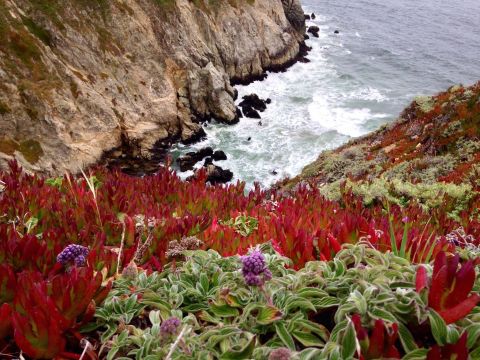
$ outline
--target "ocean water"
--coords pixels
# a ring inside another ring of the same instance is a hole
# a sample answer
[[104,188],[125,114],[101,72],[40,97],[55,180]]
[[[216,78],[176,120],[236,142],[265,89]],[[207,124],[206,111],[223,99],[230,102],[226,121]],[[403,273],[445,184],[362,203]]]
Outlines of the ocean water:
[[[238,87],[240,97],[254,92],[263,98],[269,98],[273,101],[262,115],[262,125],[258,125],[258,120],[243,118],[240,123],[232,126],[210,123],[205,129],[209,138],[192,146],[177,145],[171,152],[174,158],[186,152],[208,146],[225,151],[229,159],[216,164],[233,171],[235,180],[245,181],[250,188],[256,182],[266,187],[283,178],[298,175],[304,166],[315,160],[322,150],[336,147],[352,138],[365,134],[394,119],[417,95],[437,93],[457,83],[470,84],[480,80],[480,0],[443,1],[438,0],[303,0],[305,13],[315,13],[317,19],[306,22],[320,27],[319,39],[310,36],[307,45],[314,47],[309,55],[310,63],[298,63],[283,73],[270,74],[266,80]],[[191,172],[179,173],[182,177],[190,176]]]

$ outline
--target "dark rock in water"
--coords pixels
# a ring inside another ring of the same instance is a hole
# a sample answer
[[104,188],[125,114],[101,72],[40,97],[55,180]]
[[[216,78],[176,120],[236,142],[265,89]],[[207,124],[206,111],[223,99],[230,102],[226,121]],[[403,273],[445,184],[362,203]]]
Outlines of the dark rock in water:
[[177,162],[182,172],[190,170],[192,170],[195,164],[200,161],[204,159],[205,157],[212,156],[214,152],[212,148],[210,147],[205,147],[207,148],[203,148],[196,152],[190,152],[188,153],[184,156],[177,158]]
[[182,143],[186,145],[195,143],[202,140],[206,138],[207,135],[206,134],[203,128],[200,127],[198,131],[195,132],[192,136],[187,139],[182,141]]
[[334,34],[338,34],[341,32],[339,30],[335,30],[334,33]]
[[212,160],[218,161],[223,160],[227,160],[227,156],[224,151],[218,150],[214,152],[212,158],[214,159]]
[[204,165],[202,166],[207,167],[209,165],[213,164],[213,158],[211,157],[207,157],[204,162]]
[[299,55],[298,56],[298,61],[303,63],[310,62],[310,60],[305,57],[309,54],[307,53],[312,50],[312,47],[307,46],[304,41],[303,43],[300,43]]
[[234,89],[233,99],[235,102],[238,98],[238,90],[236,89]]
[[319,36],[319,30],[320,30],[318,26],[311,26],[308,28],[308,32],[312,34],[313,36],[318,38]]
[[236,110],[236,116],[239,118],[237,119],[243,118],[243,115],[239,107],[237,107]]
[[242,109],[244,116],[248,118],[260,119],[261,117],[259,113],[265,111],[267,106],[271,101],[261,99],[255,94],[251,94],[243,97],[239,105]]
[[248,137],[247,141],[251,141],[251,137]]
[[186,155],[197,157],[200,161],[201,160],[206,157],[209,156],[213,155],[213,151],[212,147],[206,147],[194,152],[188,152]]
[[206,174],[207,176],[207,182],[209,182],[213,185],[214,184],[226,183],[232,180],[233,176],[233,174],[230,170],[226,169],[226,170],[212,164],[207,166]]
[[190,170],[192,170],[194,166],[194,165],[199,161],[195,160],[189,156],[184,156],[177,159],[177,164],[179,165],[180,169],[180,171],[184,172]]
[[306,40],[310,39],[310,38],[306,33],[304,36],[304,40]]
[[311,16],[307,14],[304,15],[305,20],[310,20],[311,18]]
[[252,94],[244,96],[243,95],[242,102],[238,105],[243,108],[242,109],[245,107],[250,107],[259,111],[262,112],[266,110],[266,104],[265,100],[260,99],[257,94]]
[[278,175],[278,173],[275,169],[271,171],[271,174],[274,175]]
[[315,19],[316,17],[314,13],[311,14],[311,19]]
[[265,101],[266,104],[271,104],[272,100],[269,98],[268,97]]
[[255,109],[251,108],[243,108],[243,112],[245,116],[245,117],[255,119],[261,119],[261,117],[259,113]]
[[258,124],[260,126],[264,125],[263,124],[262,121],[259,121]]

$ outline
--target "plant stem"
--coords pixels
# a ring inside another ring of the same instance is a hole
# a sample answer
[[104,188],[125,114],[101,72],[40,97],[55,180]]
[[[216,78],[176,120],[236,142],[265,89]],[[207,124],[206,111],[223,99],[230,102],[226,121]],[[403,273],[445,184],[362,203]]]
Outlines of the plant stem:
[[166,357],[165,360],[171,360],[171,357],[177,346],[179,345],[180,341],[184,335],[187,328],[188,327],[184,326],[181,331],[176,340],[172,345],[169,352]]

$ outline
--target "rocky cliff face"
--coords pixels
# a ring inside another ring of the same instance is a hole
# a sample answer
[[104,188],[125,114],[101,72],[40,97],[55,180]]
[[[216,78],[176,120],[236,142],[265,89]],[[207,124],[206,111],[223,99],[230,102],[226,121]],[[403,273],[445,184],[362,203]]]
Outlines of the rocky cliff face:
[[138,144],[141,155],[148,156],[158,142],[175,138],[188,142],[200,137],[203,131],[197,120],[209,117],[226,122],[237,122],[232,81],[242,82],[260,76],[268,69],[275,69],[294,61],[298,55],[304,32],[303,14],[298,0],[211,0],[206,2],[182,0],[102,0],[93,2],[84,0],[0,0],[0,167],[14,157],[29,170],[60,174],[66,170],[77,171],[80,167],[97,162],[104,152],[126,142]]

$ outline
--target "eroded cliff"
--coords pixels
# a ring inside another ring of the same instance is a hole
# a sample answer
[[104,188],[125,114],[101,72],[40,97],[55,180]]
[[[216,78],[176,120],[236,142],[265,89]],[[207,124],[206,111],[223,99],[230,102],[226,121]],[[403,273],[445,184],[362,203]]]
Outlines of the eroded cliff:
[[128,142],[137,144],[141,156],[151,156],[156,144],[169,138],[189,142],[203,135],[198,120],[209,117],[226,122],[236,122],[237,118],[231,81],[242,82],[260,76],[268,69],[276,69],[293,62],[298,55],[304,32],[303,12],[298,0],[231,0],[227,1],[149,0],[0,0],[0,166],[4,166],[8,160],[15,158],[28,170],[52,173],[60,173],[66,170],[76,171],[99,160],[104,152]]

